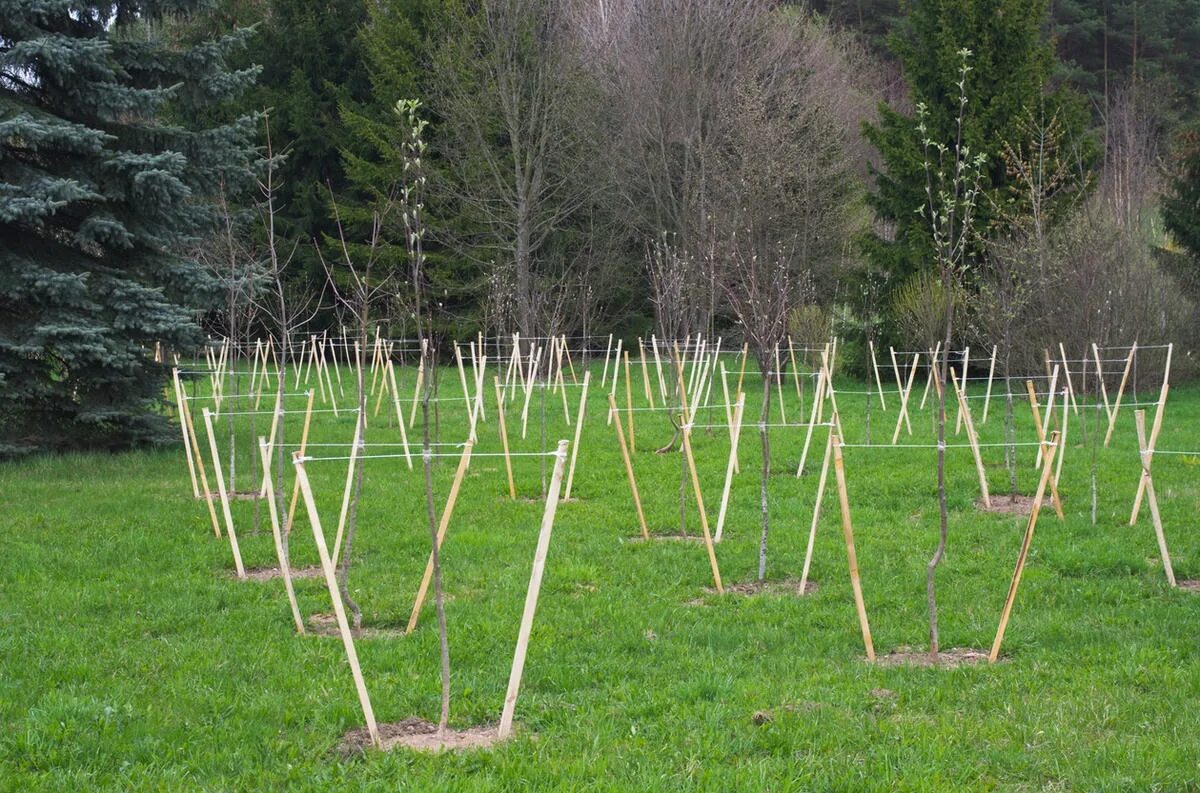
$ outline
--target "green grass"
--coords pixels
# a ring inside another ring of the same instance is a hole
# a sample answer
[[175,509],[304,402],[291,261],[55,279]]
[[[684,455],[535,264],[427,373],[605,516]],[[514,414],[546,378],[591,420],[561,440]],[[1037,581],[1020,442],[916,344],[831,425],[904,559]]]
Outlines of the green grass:
[[[0,790],[774,790],[1200,790],[1200,596],[1168,588],[1146,511],[1134,528],[1126,524],[1138,473],[1132,411],[1123,410],[1112,447],[1099,451],[1099,520],[1090,523],[1090,457],[1074,415],[1062,484],[1066,521],[1044,510],[1005,641],[1004,663],[951,670],[877,667],[864,661],[831,476],[811,574],[821,587],[810,597],[714,595],[703,546],[690,543],[632,543],[637,521],[599,387],[592,390],[572,501],[559,510],[517,713],[519,736],[492,751],[428,756],[399,750],[342,760],[334,750],[342,734],[362,721],[340,641],[294,634],[281,582],[234,581],[228,542],[214,538],[202,503],[192,498],[181,450],[29,460],[0,468]],[[453,673],[453,726],[498,720],[542,509],[536,499],[509,503],[500,459],[479,456],[471,467],[443,552]],[[926,646],[925,565],[936,541],[935,453],[930,449],[847,448],[845,462],[864,591],[877,651]],[[969,450],[949,451],[950,545],[939,579],[942,647],[990,647],[1025,520],[976,512],[977,481]],[[369,461],[351,584],[370,626],[404,624],[428,551],[421,476],[393,459]],[[359,640],[358,650],[378,719],[437,718],[440,689],[432,604],[412,637]],[[803,433],[775,429],[770,578],[799,575],[817,477],[793,478]],[[725,540],[716,548],[727,584],[754,578],[758,546],[757,398],[752,392]],[[1200,474],[1196,459],[1164,456],[1154,464],[1158,493],[1178,578],[1200,578],[1200,535],[1194,530]],[[671,436],[664,418],[639,413],[636,465],[650,523],[663,533],[678,529],[679,457],[652,453]],[[1182,386],[1172,392],[1160,447],[1200,450],[1200,389]],[[714,519],[729,444],[721,431],[697,430],[695,447],[709,512]],[[275,564],[266,513],[243,501],[233,507],[247,565]],[[327,531],[332,534],[345,468],[341,461],[308,464]],[[442,440],[462,440],[464,421],[456,373],[445,374]],[[839,398],[849,442],[865,439],[864,395],[844,393]],[[320,413],[313,441],[349,442],[352,420]],[[525,456],[514,463],[522,496],[538,496],[541,460]],[[509,409],[516,450],[539,450],[540,404],[535,394],[528,439],[518,440],[519,407]],[[296,583],[304,614],[330,610],[322,581]],[[311,530],[301,519],[292,542],[295,565],[316,562]],[[556,396],[546,402],[547,445],[570,434]],[[897,414],[894,394],[887,413],[871,408],[872,440],[887,442]],[[239,487],[249,487],[250,421],[240,417]],[[994,491],[1006,489],[1002,449],[985,449]],[[477,451],[499,451],[492,399]],[[368,442],[397,440],[385,410],[368,428]],[[1031,448],[1020,448],[1021,491],[1036,487]],[[982,440],[1000,440],[1003,411],[995,401]],[[929,410],[914,414],[915,443],[932,439]],[[443,460],[436,471],[440,508],[455,461]],[[1018,408],[1021,441],[1033,438],[1027,406]],[[700,529],[689,497],[689,532]],[[411,394],[411,372],[405,370],[400,392]],[[800,418],[793,391],[788,418]]]

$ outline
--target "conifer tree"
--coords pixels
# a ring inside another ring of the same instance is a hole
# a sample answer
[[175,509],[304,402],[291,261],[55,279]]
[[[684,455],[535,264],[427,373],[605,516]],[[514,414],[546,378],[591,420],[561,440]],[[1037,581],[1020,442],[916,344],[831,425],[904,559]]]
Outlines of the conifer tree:
[[213,126],[191,125],[186,120],[242,91],[254,78],[254,70],[228,71],[224,60],[242,38],[236,33],[192,46],[173,44],[162,34],[169,14],[190,13],[201,2],[83,2],[2,0],[0,8],[0,455],[61,448],[130,446],[166,438],[163,392],[168,368],[152,358],[157,341],[167,349],[190,350],[201,341],[198,314],[215,296],[211,275],[183,253],[215,219],[209,198],[222,186],[234,190],[253,175],[253,118]]

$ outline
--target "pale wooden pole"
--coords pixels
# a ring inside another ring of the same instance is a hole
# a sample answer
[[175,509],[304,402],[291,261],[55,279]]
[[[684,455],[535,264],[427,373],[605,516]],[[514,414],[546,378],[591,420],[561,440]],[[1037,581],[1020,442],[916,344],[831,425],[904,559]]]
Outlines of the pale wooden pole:
[[937,363],[941,350],[941,346],[942,342],[938,340],[933,351],[929,353],[930,357],[930,361],[929,376],[918,409],[924,410],[932,386],[937,382],[940,390],[940,384],[936,375]]
[[562,348],[572,379],[573,384],[577,384],[579,383],[567,342],[566,334],[561,334],[561,340]]
[[205,466],[201,452],[199,439],[195,429],[187,399],[186,390],[182,390],[183,400],[184,417],[191,440],[192,449],[195,456],[195,463],[201,486],[201,492],[209,514],[215,536],[219,538],[222,536],[220,525],[213,501],[213,495],[208,484]]
[[721,542],[733,477],[737,469],[738,444],[745,398],[745,393],[738,395],[738,401],[734,409],[735,420],[731,425],[731,440],[729,457],[720,504],[716,528],[713,541],[717,543]]
[[794,385],[797,395],[798,401],[803,399],[799,375],[799,369],[796,358],[792,338],[788,335],[787,340],[788,352],[792,370]]
[[571,444],[570,460],[563,499],[569,500],[572,490],[573,479],[584,419],[590,380],[590,370],[585,369],[580,398],[577,414],[573,440]]
[[872,366],[877,387],[878,394],[881,405],[881,409],[886,411],[887,409],[875,350],[872,340],[868,340]]
[[[272,451],[276,443],[280,418],[283,413],[283,409],[282,402],[283,396],[281,392],[277,392],[273,412],[272,419],[268,441],[268,451]],[[265,498],[269,492],[265,469],[259,493],[259,498]]]
[[780,417],[781,423],[787,424],[784,401],[782,382],[783,380],[780,365],[779,346],[777,343],[774,348],[774,370],[772,377],[775,383],[780,412]]
[[1035,496],[1001,616],[998,628],[989,656],[989,663],[995,663],[998,658],[1005,631],[1008,623],[1030,547],[1033,535],[1044,498],[1045,490],[1053,467],[1051,463],[1058,447],[1059,440],[1058,431],[1051,434],[1048,451],[1048,458],[1044,467]]
[[660,399],[665,404],[667,400],[667,394],[664,377],[662,370],[661,359],[658,348],[656,337],[652,334],[651,340],[652,344],[651,346],[655,361],[655,365],[657,377],[659,383]]
[[[613,374],[609,393],[615,398],[621,358],[622,345],[623,339],[618,339],[617,343],[613,369]],[[612,423],[613,415],[610,413],[608,417],[608,423]]]
[[653,408],[654,404],[653,391],[650,380],[645,347],[642,339],[639,336],[638,341],[641,369],[643,378],[644,394],[648,405]]
[[990,364],[986,391],[985,392],[984,405],[981,420],[981,424],[986,423],[988,414],[989,407],[997,355],[997,345],[993,345]]
[[1069,398],[1068,393],[1069,389],[1064,388],[1060,397],[1062,405],[1062,425],[1061,434],[1059,439],[1055,473],[1053,478],[1056,483],[1061,481],[1061,473],[1066,451],[1068,447],[1068,428],[1070,411],[1067,408]]
[[[384,399],[390,389],[390,381],[387,375],[391,361],[389,356],[381,366],[383,375],[380,380],[372,416],[378,416]],[[326,363],[326,372],[328,372],[328,366]],[[332,393],[332,383],[330,383],[330,388]],[[334,362],[336,363],[336,357]]]
[[900,407],[892,439],[892,445],[897,444],[902,427],[907,426],[908,434],[913,435],[908,413],[908,405],[915,383],[915,379],[919,363],[919,353],[914,353],[913,360],[909,374],[907,386],[901,390]]
[[[831,375],[826,368],[826,379],[821,381],[824,384],[814,391],[814,401],[816,409],[815,421],[819,423],[823,422],[824,410],[824,403],[829,387],[827,379]],[[822,362],[822,367],[824,370],[829,358],[830,346],[827,342],[820,353],[820,358]]]
[[349,509],[355,469],[358,462],[359,452],[362,441],[363,418],[360,413],[356,418],[356,424],[347,466],[346,478],[335,538],[332,557],[335,564],[339,561],[341,545]]
[[465,408],[469,414],[471,411],[471,398],[467,384],[464,366],[460,348],[457,342],[453,342],[453,347],[454,355],[459,376],[465,404]]
[[1145,426],[1145,410],[1136,410],[1135,418],[1142,468],[1142,480],[1145,486],[1146,500],[1148,504],[1165,573],[1169,583],[1173,588],[1177,585],[1167,545],[1150,470],[1153,452],[1147,441]]
[[814,429],[818,421],[819,406],[823,403],[825,394],[824,383],[826,372],[824,365],[819,370],[807,427],[799,465],[797,469],[796,477],[800,478],[803,474]]
[[228,495],[226,489],[218,450],[212,423],[212,414],[208,408],[203,408],[203,417],[206,427],[214,468],[214,473],[217,483],[227,535],[229,539],[238,578],[244,580],[246,576],[231,513]]
[[[310,388],[307,393],[307,404],[298,454],[303,457],[306,453],[311,421],[315,392]],[[287,521],[283,528],[290,535],[297,503],[300,494],[298,482],[294,481],[292,493],[287,516]]]
[[683,417],[685,421],[682,434],[682,442],[690,474],[694,495],[699,513],[704,541],[713,576],[715,587],[718,593],[723,594],[724,590],[710,530],[690,440],[691,431],[690,418],[685,410]]
[[[436,538],[436,549],[440,552],[457,499],[464,475],[468,467],[474,442],[469,438],[463,446],[463,452],[452,482],[446,505],[441,515]],[[434,552],[432,548],[405,631],[406,636],[415,629],[434,571]]]
[[[1047,394],[1047,408],[1042,423],[1042,436],[1048,437],[1050,429],[1050,424],[1055,405],[1055,399],[1057,395],[1057,383],[1059,371],[1059,367],[1055,364],[1050,373],[1049,386]],[[1037,459],[1039,465],[1043,457],[1040,448]]]
[[[969,355],[970,349],[968,345],[964,350],[960,388],[962,392],[964,401],[966,396],[968,381],[967,383]],[[962,402],[959,402],[959,410],[956,419],[956,424],[955,435],[960,434],[963,422]]]
[[1104,369],[1097,344],[1093,341],[1092,349],[1096,365],[1096,376],[1099,383],[1099,388],[1102,398],[1107,416],[1111,423],[1112,411],[1104,379]]
[[494,378],[494,385],[496,390],[497,412],[497,420],[499,428],[506,470],[510,499],[516,501],[516,492],[510,454],[504,407],[504,394],[498,378]]
[[338,585],[333,563],[330,557],[313,496],[301,457],[297,453],[294,457],[296,477],[303,495],[319,556],[324,577],[331,599],[340,635],[352,674],[360,704],[373,745],[381,750],[382,745],[376,721],[355,648],[351,631]]
[[179,370],[176,366],[172,371],[172,378],[176,401],[178,417],[183,441],[186,461],[189,473],[194,498],[200,498],[200,493],[193,456],[193,451],[184,414],[184,400],[182,394]]
[[[571,422],[566,394],[562,363],[562,352],[565,348],[565,341],[560,344],[559,350],[556,379],[557,389],[561,400],[564,416],[564,423],[569,426]],[[627,373],[627,382],[628,380],[628,370]]]
[[524,367],[524,360],[520,346],[520,334],[518,332],[513,334],[513,359],[515,363],[515,370],[514,377],[509,386],[509,401],[515,398],[518,379],[523,386],[525,380]]
[[863,596],[857,561],[853,531],[841,448],[842,438],[833,434],[831,441],[834,459],[835,476],[838,490],[843,532],[847,550],[850,577],[866,653],[868,660],[875,661],[875,656],[872,638]]
[[738,381],[735,391],[739,393],[743,391],[743,384],[748,358],[748,343],[744,343],[742,350]]
[[[632,495],[642,535],[644,540],[649,540],[649,534],[635,477],[629,452],[625,441],[622,423],[618,420],[615,424],[616,432]],[[617,411],[617,406],[614,398],[610,392],[608,399],[610,410],[610,415]]]
[[627,350],[624,354],[625,381],[626,401],[626,413],[628,429],[628,437],[631,454],[636,454],[636,446],[631,384],[629,354]]
[[1105,448],[1109,445],[1116,424],[1123,395],[1130,373],[1136,352],[1137,348],[1137,344],[1135,341],[1130,350],[1118,391],[1113,404],[1113,407],[1104,441]]
[[820,511],[826,485],[832,450],[832,441],[835,434],[833,427],[831,426],[827,435],[827,442],[820,472],[814,504],[810,530],[801,577],[800,594],[804,594],[806,590],[815,541],[820,515]]
[[898,395],[904,391],[904,383],[899,370],[896,354],[893,346],[889,345],[889,349],[894,376],[897,383],[898,391]]
[[521,621],[497,737],[501,740],[507,739],[511,733],[516,704],[548,551],[558,500],[559,490],[562,481],[567,441],[559,440],[549,491],[547,495]]
[[1069,368],[1068,361],[1063,344],[1060,341],[1059,348],[1063,371],[1067,387],[1070,404],[1075,413],[1078,414],[1079,410],[1073,385],[1071,372]]
[[711,404],[711,394],[717,367],[720,362],[720,356],[723,337],[718,337],[714,350],[708,363],[706,374],[706,385],[703,397],[702,403],[706,405]]
[[[1045,456],[1049,453],[1047,449],[1047,438],[1041,423],[1035,389],[1032,380],[1027,380],[1026,384],[1035,426],[1038,438],[1039,452],[1042,456],[1042,464],[1049,465]],[[1064,515],[1062,510],[1061,501],[1058,495],[1056,480],[1052,477],[1049,481],[1054,509],[1058,518],[1063,519]],[[1049,398],[1052,402],[1052,394]]]
[[275,499],[273,481],[270,472],[270,467],[272,452],[265,439],[259,437],[260,455],[268,489],[267,497],[269,514],[274,542],[281,576],[284,580],[285,588],[297,631],[300,635],[305,633],[303,622],[295,595],[289,564],[284,551],[277,504]]
[[733,420],[733,409],[729,393],[727,378],[727,373],[723,362],[719,363],[720,376],[722,384],[722,392],[724,404],[724,411],[726,416],[727,426],[729,426],[732,434]]
[[956,373],[951,369],[951,376],[955,391],[960,413],[964,418],[968,438],[977,471],[982,498],[986,508],[991,509],[991,503],[986,472],[982,459],[979,443],[970,414],[965,394],[961,390]]
[[405,458],[406,464],[409,470],[413,469],[412,461],[405,423],[400,402],[400,396],[398,391],[393,362],[389,356],[386,367],[393,398],[393,403]]
[[536,373],[540,364],[542,348],[538,345],[535,350],[531,351],[530,362],[527,372],[527,376],[524,385],[524,400],[521,419],[522,419],[521,435],[522,439],[527,438],[527,432],[528,416],[532,392],[536,382]]
[[409,421],[408,423],[410,428],[414,427],[417,410],[419,403],[419,397],[424,383],[425,363],[424,351],[422,350],[421,356],[419,360],[414,389],[414,394],[411,406]]
[[[1162,425],[1165,404],[1169,389],[1169,379],[1173,344],[1169,344],[1163,378],[1148,447],[1151,453],[1154,451],[1159,433]],[[1130,526],[1134,525],[1139,514],[1145,485],[1140,479],[1131,513]]]
[[252,395],[255,391],[259,370],[259,361],[262,351],[262,344],[261,339],[256,339],[250,370],[250,378],[248,388]]
[[612,348],[613,334],[609,333],[604,362],[604,366],[602,375],[601,388],[605,387],[607,383],[608,373]]

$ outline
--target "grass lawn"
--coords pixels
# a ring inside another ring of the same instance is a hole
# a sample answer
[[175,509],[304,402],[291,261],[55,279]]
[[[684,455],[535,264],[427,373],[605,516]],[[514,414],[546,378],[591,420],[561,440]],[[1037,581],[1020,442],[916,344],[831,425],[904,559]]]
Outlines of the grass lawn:
[[[1132,409],[1123,408],[1111,447],[1097,451],[1098,517],[1091,523],[1091,443],[1081,433],[1086,419],[1072,415],[1061,490],[1067,519],[1043,510],[999,663],[952,669],[885,667],[864,660],[831,472],[813,563],[814,594],[716,595],[702,544],[632,541],[638,526],[603,392],[593,387],[572,496],[558,513],[517,712],[516,739],[488,751],[433,756],[401,750],[342,759],[336,745],[362,718],[341,644],[336,638],[295,635],[281,581],[237,582],[227,541],[213,537],[204,505],[193,498],[181,450],[36,459],[0,467],[0,790],[772,790],[1200,790],[1200,595],[1167,587],[1146,508],[1136,527],[1127,525],[1139,469]],[[521,501],[508,501],[500,447],[491,398],[477,448],[443,551],[453,675],[452,726],[490,723],[499,719],[541,514],[539,456],[514,460]],[[864,593],[877,652],[926,647],[925,567],[938,531],[934,450],[845,448],[845,466]],[[950,542],[939,578],[942,647],[990,647],[1017,554],[1025,519],[976,511],[977,475],[967,448],[948,450]],[[369,460],[350,583],[370,628],[404,626],[429,551],[422,477],[395,458]],[[439,705],[437,633],[431,599],[413,636],[364,638],[356,644],[377,717],[386,722],[417,716],[436,721]],[[814,438],[814,474],[794,478],[804,432],[773,428],[769,579],[800,575],[824,437]],[[757,381],[748,376],[747,421],[724,541],[716,547],[726,585],[754,580],[759,544]],[[1165,455],[1154,462],[1156,486],[1177,577],[1200,578],[1200,458]],[[672,436],[663,414],[637,413],[636,467],[651,528],[668,534],[679,529],[680,456],[653,452]],[[1171,392],[1160,448],[1200,450],[1200,388],[1181,385]],[[714,522],[729,445],[724,429],[697,429],[694,444],[710,518]],[[266,508],[242,500],[232,505],[247,566],[275,564]],[[346,463],[316,460],[308,465],[327,533],[335,524]],[[848,443],[866,441],[864,384],[845,380],[839,400]],[[456,371],[443,374],[442,440],[462,441],[466,422]],[[514,451],[541,449],[542,397],[534,393],[527,439],[519,439],[519,404],[508,408]],[[313,442],[348,444],[353,418],[322,413],[314,423]],[[250,419],[226,416],[217,425],[237,421],[239,487],[250,487]],[[295,583],[304,615],[330,611],[329,597],[320,579]],[[871,405],[870,432],[875,445],[889,442],[898,406],[893,392],[886,413]],[[557,394],[545,399],[546,446],[570,435]],[[316,563],[311,529],[301,517],[292,536],[293,565]],[[983,450],[995,494],[1008,487],[1003,448]],[[368,428],[367,443],[399,439],[386,407]],[[1032,446],[1018,448],[1021,492],[1036,488]],[[1002,440],[1003,404],[994,399],[982,441]],[[933,439],[929,407],[913,414],[913,444]],[[441,508],[455,463],[439,459],[435,479]],[[1028,405],[1017,402],[1018,439],[1034,440]],[[786,390],[788,421],[802,419],[796,393]],[[345,445],[310,449],[314,457],[344,455]],[[688,532],[700,532],[689,491]],[[299,422],[289,415],[286,440],[296,442]],[[400,391],[412,395],[412,371],[404,370]]]

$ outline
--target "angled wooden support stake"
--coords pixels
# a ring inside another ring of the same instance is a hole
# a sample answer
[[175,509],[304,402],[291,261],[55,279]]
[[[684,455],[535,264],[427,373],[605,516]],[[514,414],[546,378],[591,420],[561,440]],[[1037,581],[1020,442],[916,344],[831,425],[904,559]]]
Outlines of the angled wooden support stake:
[[[649,540],[649,534],[636,481],[629,452],[625,441],[622,423],[618,420],[615,424],[616,432],[630,487],[642,535],[644,540]],[[610,415],[616,412],[617,408],[613,395],[609,393],[608,398],[610,409]]]
[[220,538],[222,534],[214,503],[213,495],[208,483],[205,465],[202,457],[199,440],[194,425],[187,399],[187,395],[181,384],[181,391],[183,398],[183,416],[191,441],[192,450],[195,456],[195,464],[201,487],[201,493],[208,511],[215,536]]
[[[964,349],[963,357],[961,381],[960,387],[963,395],[964,401],[968,383],[968,366],[970,349],[969,346]],[[959,401],[959,408],[956,419],[956,424],[955,435],[960,434],[964,418],[962,409],[963,401]],[[953,372],[953,367],[949,367],[952,374]]]
[[873,345],[873,340],[868,340],[869,346],[871,362],[881,407],[881,409],[886,411],[887,408],[876,356],[875,349]]
[[1153,448],[1147,441],[1144,410],[1136,410],[1135,417],[1138,438],[1142,471],[1142,480],[1165,573],[1169,583],[1173,588],[1177,585],[1166,541],[1151,474],[1150,467],[1152,462]]
[[203,408],[203,417],[206,427],[214,469],[214,473],[217,483],[224,519],[238,578],[245,581],[246,575],[242,560],[232,517],[218,450],[212,423],[212,414],[208,408]]
[[659,385],[660,400],[665,404],[667,400],[667,392],[661,362],[656,336],[652,334],[651,341],[651,346],[654,358],[657,378]]
[[643,383],[644,395],[650,407],[654,407],[653,388],[652,390],[649,374],[645,347],[640,336],[638,342]]
[[396,380],[393,362],[389,357],[386,366],[386,371],[393,397],[393,402],[403,450],[407,467],[409,471],[413,469],[411,454]]
[[734,418],[731,430],[730,452],[720,504],[716,528],[713,540],[716,544],[721,541],[733,476],[736,472],[736,466],[745,395],[743,392],[738,397],[738,401],[734,409]]
[[995,663],[998,659],[1001,646],[1027,558],[1048,482],[1051,478],[1053,467],[1052,462],[1059,444],[1059,436],[1056,430],[1052,435],[1047,447],[1047,458],[1039,482],[1008,591],[1002,612],[998,628],[989,656],[989,663]]
[[[469,465],[474,440],[468,439],[463,446],[463,452],[452,482],[446,505],[441,515],[437,533],[437,550],[441,549],[457,499],[464,475]],[[432,548],[427,563],[405,631],[406,635],[411,634],[417,624],[434,572],[434,556]]]
[[361,414],[356,417],[356,425],[348,460],[346,478],[335,538],[332,558],[335,565],[339,562],[341,546],[348,514],[353,486],[355,470],[363,443],[363,432],[364,418]]
[[997,355],[997,346],[993,345],[991,356],[986,390],[985,392],[984,405],[980,424],[986,423],[989,409],[991,395]]
[[[615,398],[617,385],[618,376],[620,368],[622,345],[622,339],[618,339],[617,343],[613,369],[613,374],[609,394]],[[607,421],[610,425],[615,414],[610,411]]]
[[[310,388],[307,393],[307,404],[300,443],[297,451],[300,456],[305,456],[308,442],[315,392]],[[286,522],[283,526],[284,531],[290,534],[297,505],[300,494],[298,482],[294,481]]]
[[568,441],[560,440],[557,448],[555,465],[547,495],[521,621],[497,737],[501,740],[508,738],[511,733],[516,704],[547,557],[567,452]]
[[172,370],[172,378],[176,400],[177,412],[184,446],[185,458],[189,473],[194,498],[199,498],[200,494],[191,439],[190,439],[184,412],[184,403],[178,366]]
[[1064,346],[1060,341],[1059,349],[1064,377],[1068,391],[1069,402],[1073,411],[1078,415],[1079,411],[1074,386],[1073,388],[1072,376]]
[[414,425],[421,392],[424,384],[425,368],[425,359],[423,353],[418,363],[413,396],[408,424],[411,429]]
[[[1041,463],[1048,466],[1047,457],[1050,453],[1047,444],[1047,438],[1043,430],[1034,386],[1032,380],[1027,380],[1026,384],[1035,426],[1038,438],[1039,453],[1042,457]],[[1057,488],[1057,482],[1052,476],[1049,482],[1053,504],[1057,517],[1061,520],[1064,516]],[[1048,399],[1053,400],[1052,394]]]
[[[1162,424],[1166,401],[1169,390],[1169,378],[1173,344],[1169,344],[1167,350],[1166,365],[1164,371],[1163,381],[1161,386],[1148,446],[1149,451],[1153,454]],[[1134,525],[1137,519],[1144,494],[1145,483],[1140,479],[1131,513],[1130,526]]]
[[824,495],[829,467],[832,456],[832,440],[835,434],[833,427],[831,426],[827,435],[827,440],[815,497],[810,530],[801,577],[800,594],[804,594],[806,590],[822,502]]
[[382,748],[379,732],[355,648],[353,638],[338,585],[333,563],[328,550],[315,503],[303,463],[303,458],[297,453],[293,457],[297,481],[300,486],[320,559],[324,578],[330,595],[340,635],[351,671],[362,711],[373,745],[377,748]]
[[613,334],[610,333],[608,337],[604,366],[602,375],[601,388],[605,387],[607,383],[611,352],[612,348]]
[[683,423],[682,443],[690,474],[691,481],[699,515],[706,549],[712,572],[715,588],[719,594],[725,593],[722,581],[702,494],[690,440],[691,432],[690,420],[686,411],[680,416]]
[[494,378],[494,385],[496,392],[497,416],[506,470],[509,494],[511,500],[516,500],[516,491],[511,462],[504,406],[504,391],[498,378]]
[[626,411],[628,430],[628,439],[631,454],[636,454],[636,449],[635,432],[633,411],[629,353],[625,350],[624,357],[625,381]]
[[924,410],[931,388],[936,382],[940,389],[940,383],[937,374],[938,366],[938,362],[941,352],[941,341],[938,341],[933,350],[929,352],[930,359],[929,372],[929,376],[923,394],[922,399],[918,407],[919,410]]
[[1124,371],[1117,394],[1113,403],[1112,411],[1109,418],[1109,422],[1104,441],[1104,447],[1108,446],[1115,428],[1124,391],[1126,387],[1137,349],[1137,344],[1135,341],[1131,348],[1127,358]]
[[814,429],[818,422],[819,406],[824,402],[826,369],[822,366],[819,370],[807,427],[799,465],[797,469],[796,477],[799,478],[803,475]]
[[289,564],[284,548],[274,485],[270,470],[272,451],[265,438],[260,437],[259,441],[262,464],[268,489],[266,499],[268,503],[269,514],[280,573],[284,583],[287,596],[297,631],[300,635],[305,633],[303,622],[295,595]]
[[865,649],[868,660],[875,661],[875,656],[872,638],[863,596],[857,561],[853,531],[841,447],[842,439],[834,434],[831,439],[844,538],[846,544],[850,576]]
[[959,407],[960,414],[963,418],[966,426],[968,440],[971,447],[977,471],[983,502],[986,508],[991,509],[991,503],[986,472],[982,459],[978,438],[972,421],[966,396],[961,389],[955,372],[951,369],[951,376]]
[[574,475],[584,419],[590,380],[590,370],[585,370],[577,414],[573,440],[571,444],[570,458],[563,500],[570,500]]
[[[1046,411],[1042,419],[1041,434],[1043,438],[1048,437],[1050,430],[1050,422],[1056,406],[1055,400],[1057,395],[1057,382],[1059,371],[1058,365],[1054,365],[1052,370],[1048,372],[1049,384],[1047,395]],[[1035,456],[1035,467],[1040,466],[1044,457],[1043,450],[1040,446]]]
[[910,370],[907,385],[902,387],[900,397],[900,407],[892,439],[892,446],[898,442],[902,427],[907,427],[908,434],[913,435],[908,413],[908,406],[915,382],[916,375],[919,363],[919,353],[914,353],[913,360]]
[[1111,423],[1112,417],[1112,411],[1107,392],[1104,376],[1104,368],[1097,344],[1093,342],[1092,346],[1092,350],[1096,365],[1096,377],[1099,383],[1099,387],[1107,417]]

